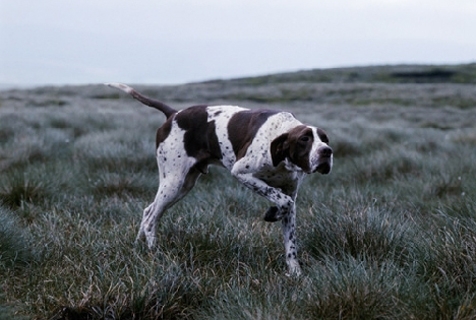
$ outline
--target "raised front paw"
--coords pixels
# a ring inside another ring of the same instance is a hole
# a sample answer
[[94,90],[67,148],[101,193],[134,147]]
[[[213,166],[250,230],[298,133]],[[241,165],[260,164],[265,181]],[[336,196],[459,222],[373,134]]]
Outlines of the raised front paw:
[[270,222],[275,222],[281,220],[283,216],[282,215],[281,210],[276,206],[271,206],[267,211],[265,214],[264,219],[265,221]]

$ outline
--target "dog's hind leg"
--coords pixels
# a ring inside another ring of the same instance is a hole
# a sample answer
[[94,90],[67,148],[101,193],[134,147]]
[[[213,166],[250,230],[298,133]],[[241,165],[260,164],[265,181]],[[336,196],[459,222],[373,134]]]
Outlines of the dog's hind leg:
[[193,166],[184,177],[178,176],[170,176],[170,179],[165,179],[161,181],[157,193],[153,202],[144,210],[139,232],[136,241],[138,241],[145,237],[148,247],[152,249],[155,245],[156,239],[156,226],[165,211],[172,206],[187,194],[192,189],[201,173]]

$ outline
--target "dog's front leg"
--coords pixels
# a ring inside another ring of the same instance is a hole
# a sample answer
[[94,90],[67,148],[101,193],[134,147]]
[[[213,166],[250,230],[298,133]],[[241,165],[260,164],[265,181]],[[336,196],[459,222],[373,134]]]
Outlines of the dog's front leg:
[[294,205],[294,199],[277,188],[272,187],[263,181],[255,177],[250,173],[237,173],[232,171],[233,176],[234,176],[244,185],[258,194],[264,197],[270,201],[276,204],[280,212],[289,212]]
[[301,269],[297,260],[297,253],[296,240],[297,242],[296,233],[296,209],[294,203],[289,211],[283,214],[282,222],[282,226],[284,241],[286,259],[286,263],[288,267],[288,273],[287,275],[291,276],[295,275],[299,276],[301,273]]
[[242,183],[249,188],[273,202],[277,205],[276,209],[282,217],[282,223],[286,260],[288,268],[288,275],[301,275],[301,270],[297,258],[296,236],[295,227],[295,203],[292,197],[284,193],[279,189],[271,187],[261,180],[256,178],[251,174],[234,174],[234,176]]

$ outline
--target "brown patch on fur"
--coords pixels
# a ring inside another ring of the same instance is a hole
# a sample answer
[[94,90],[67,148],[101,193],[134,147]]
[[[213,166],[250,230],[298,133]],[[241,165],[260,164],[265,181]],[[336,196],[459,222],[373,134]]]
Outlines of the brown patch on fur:
[[173,119],[172,118],[168,118],[166,122],[157,130],[156,137],[156,149],[158,148],[159,144],[163,142],[167,138],[170,133]]
[[283,134],[272,141],[271,146],[271,154],[274,166],[277,166],[281,162],[288,158],[295,164],[301,168],[306,172],[310,172],[311,168],[309,167],[310,163],[309,161],[310,153],[314,140],[312,129],[304,125],[300,125]]
[[268,110],[249,110],[245,111],[242,111],[235,114],[230,118],[228,125],[228,134],[237,160],[238,160],[245,156],[248,148],[260,127],[266,122],[269,117],[279,112],[278,111]]
[[180,128],[186,131],[184,137],[184,147],[187,155],[197,159],[196,168],[203,173],[207,173],[207,166],[214,161],[220,160],[222,156],[218,140],[215,129],[215,121],[208,122],[207,106],[194,106],[180,112],[176,115],[175,120]]

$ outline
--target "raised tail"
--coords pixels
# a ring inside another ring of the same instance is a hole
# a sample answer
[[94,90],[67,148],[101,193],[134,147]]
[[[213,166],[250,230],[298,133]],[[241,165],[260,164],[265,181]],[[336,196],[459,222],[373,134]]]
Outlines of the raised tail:
[[178,111],[165,104],[157,100],[151,99],[141,94],[134,89],[124,84],[120,83],[106,83],[107,86],[117,88],[129,94],[134,98],[144,104],[160,111],[164,113],[167,119]]

